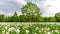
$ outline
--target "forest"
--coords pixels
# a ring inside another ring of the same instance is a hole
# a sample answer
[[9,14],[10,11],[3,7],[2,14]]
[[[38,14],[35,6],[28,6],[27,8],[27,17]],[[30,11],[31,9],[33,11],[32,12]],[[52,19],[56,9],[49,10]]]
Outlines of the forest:
[[60,13],[56,13],[54,17],[43,17],[41,16],[42,12],[41,14],[39,7],[35,4],[31,2],[27,2],[26,5],[21,8],[22,15],[20,15],[18,16],[17,12],[14,12],[13,16],[8,16],[7,18],[4,14],[0,14],[0,22],[60,22]]

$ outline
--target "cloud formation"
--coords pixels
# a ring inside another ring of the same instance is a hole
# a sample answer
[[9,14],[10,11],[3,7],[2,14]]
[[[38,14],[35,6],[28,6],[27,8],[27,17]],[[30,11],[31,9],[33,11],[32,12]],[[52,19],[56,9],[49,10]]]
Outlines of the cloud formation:
[[13,15],[13,14],[16,10],[19,15],[21,14],[21,7],[27,3],[25,2],[32,2],[36,4],[37,4],[37,5],[40,9],[42,13],[42,16],[46,17],[53,16],[57,13],[60,12],[60,0],[0,0],[0,14],[3,14],[7,16],[10,15],[10,16]]
[[48,16],[46,17],[50,16],[54,16],[56,13],[60,12],[60,0],[46,0],[43,4],[43,6],[42,6],[44,10],[43,15]]
[[21,3],[19,4],[18,2],[17,4],[18,1],[12,0],[0,0],[0,14],[5,14],[3,15],[9,16],[13,15],[13,14],[16,10],[18,14],[21,14],[20,10],[21,12],[21,6],[22,8],[23,4],[21,4],[22,3],[24,3],[20,1]]
[[21,4],[25,5],[27,3],[23,0],[15,0],[18,4]]

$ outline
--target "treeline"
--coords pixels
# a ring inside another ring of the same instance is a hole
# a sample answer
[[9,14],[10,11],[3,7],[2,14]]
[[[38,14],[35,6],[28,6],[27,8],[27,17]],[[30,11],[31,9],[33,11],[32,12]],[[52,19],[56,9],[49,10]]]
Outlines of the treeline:
[[55,16],[53,17],[43,17],[41,16],[42,12],[41,14],[40,10],[37,5],[31,2],[27,2],[27,4],[21,8],[22,15],[17,16],[19,15],[15,12],[13,16],[11,16],[5,17],[4,15],[0,15],[0,22],[60,22],[60,13],[55,14]]

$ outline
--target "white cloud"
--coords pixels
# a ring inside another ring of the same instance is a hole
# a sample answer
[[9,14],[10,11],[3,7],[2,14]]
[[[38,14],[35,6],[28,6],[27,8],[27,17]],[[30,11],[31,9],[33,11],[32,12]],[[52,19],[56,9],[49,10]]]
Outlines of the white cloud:
[[25,5],[27,3],[23,0],[17,0],[15,1],[19,4],[21,4]]
[[[47,17],[52,16],[53,16],[57,13],[60,12],[60,0],[45,0],[44,2],[40,2],[38,3],[37,1],[37,4],[40,8],[43,13],[42,15],[46,17],[47,15]],[[42,9],[43,9],[43,10],[42,11]]]
[[58,12],[60,12],[60,0],[46,0],[43,4],[43,6],[42,6],[44,10],[43,15],[44,16],[53,16]]

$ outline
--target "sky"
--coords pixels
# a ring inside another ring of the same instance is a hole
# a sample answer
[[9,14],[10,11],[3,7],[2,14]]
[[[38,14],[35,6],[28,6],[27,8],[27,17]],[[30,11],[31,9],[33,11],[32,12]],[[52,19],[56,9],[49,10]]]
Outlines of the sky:
[[56,13],[60,12],[60,0],[0,0],[0,14],[3,14],[7,16],[12,16],[13,15],[15,11],[19,14],[17,15],[21,15],[21,8],[25,5],[26,5],[27,2],[32,2],[36,4],[37,4],[38,8],[39,7],[41,11],[39,12],[41,12],[43,17],[53,17]]

